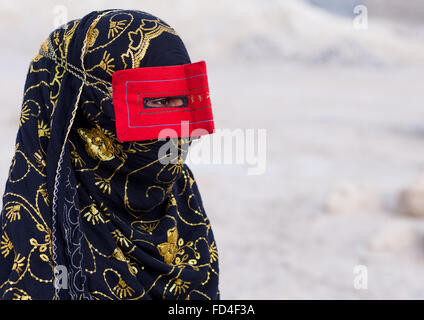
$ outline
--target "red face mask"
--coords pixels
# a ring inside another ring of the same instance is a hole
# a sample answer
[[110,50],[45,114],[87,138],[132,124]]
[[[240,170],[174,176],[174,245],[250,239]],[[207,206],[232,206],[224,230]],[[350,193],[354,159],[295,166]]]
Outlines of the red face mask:
[[205,62],[201,61],[196,63],[173,66],[140,68],[116,71],[112,76],[113,102],[115,114],[117,138],[121,141],[136,141],[172,137],[196,137],[214,132],[214,126]]

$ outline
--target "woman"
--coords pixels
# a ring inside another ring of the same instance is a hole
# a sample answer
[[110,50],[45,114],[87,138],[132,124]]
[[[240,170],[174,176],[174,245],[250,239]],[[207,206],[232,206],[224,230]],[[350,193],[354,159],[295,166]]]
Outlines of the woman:
[[[216,245],[193,174],[183,161],[189,141],[183,138],[167,139],[175,146],[174,161],[163,163],[158,160],[158,151],[165,142],[160,140],[118,141],[116,133],[114,105],[111,99],[112,74],[119,70],[150,67],[186,65],[191,63],[184,45],[174,29],[163,21],[145,12],[122,10],[95,11],[80,19],[72,21],[52,32],[30,64],[26,82],[15,151],[6,185],[1,216],[0,276],[0,299],[219,299],[218,282],[218,258]],[[170,98],[146,101],[150,108],[162,104],[181,103]]]

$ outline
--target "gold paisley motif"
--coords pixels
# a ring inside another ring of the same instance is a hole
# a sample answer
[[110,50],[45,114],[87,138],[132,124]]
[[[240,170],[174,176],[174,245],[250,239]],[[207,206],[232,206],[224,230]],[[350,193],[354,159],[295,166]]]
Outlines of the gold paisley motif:
[[130,40],[129,47],[127,51],[121,55],[121,58],[125,69],[130,68],[139,68],[142,59],[143,59],[148,48],[151,40],[159,36],[164,32],[168,32],[173,34],[177,34],[174,29],[164,24],[158,19],[153,20],[149,19],[142,19],[140,27],[136,31],[132,31],[127,34]]
[[[48,44],[48,39],[45,39],[42,45],[41,44],[41,49],[46,52],[48,52],[49,49]],[[43,56],[39,53],[37,53],[37,55],[31,60],[34,62],[38,62]]]
[[170,288],[170,292],[174,294],[175,295],[180,295],[181,293],[185,293],[187,289],[188,289],[191,282],[185,281],[179,278],[178,278],[176,279],[175,279],[171,287]]
[[64,34],[62,44],[63,42],[63,48],[62,50],[59,46],[59,50],[61,51],[62,57],[64,59],[66,59],[68,54],[69,45],[71,40],[80,21],[78,20],[76,20],[72,22],[71,21],[72,25],[68,31],[68,27],[69,25],[66,26],[66,31]]
[[10,240],[7,234],[8,233],[4,233],[1,238],[1,243],[0,241],[1,246],[0,249],[2,254],[5,259],[13,249],[13,244]]
[[114,21],[111,19],[109,24],[108,39],[115,36],[115,32],[116,33],[118,34],[120,31],[124,30],[127,20]]
[[100,129],[96,128],[87,129],[79,128],[77,131],[82,139],[86,142],[85,147],[88,154],[94,159],[98,159],[102,161],[107,161],[111,160],[115,158],[115,149],[111,140],[111,139],[106,136]]
[[97,38],[99,35],[99,30],[96,28],[92,27],[88,32],[87,41],[87,47],[89,48],[93,46],[94,46],[95,43]]
[[[131,14],[119,12],[111,16],[109,20],[109,28],[112,24],[113,27],[113,22],[115,22],[113,19],[118,16],[122,17],[122,19],[117,21],[124,21],[126,22],[120,24],[120,28],[123,28],[119,30],[118,29],[118,33],[114,34],[110,40],[103,44],[99,44],[95,46],[88,48],[87,52],[90,53],[100,49],[108,46],[114,41],[120,37],[131,24],[132,23],[134,18]],[[99,18],[94,24],[93,22],[93,27],[97,25],[98,21],[104,16],[114,12],[118,10],[112,10],[106,12],[97,18]],[[108,31],[108,36],[110,33],[110,28]],[[123,17],[125,17],[128,19],[123,19]]]
[[164,257],[164,262],[169,265],[171,265],[178,251],[177,241],[178,237],[178,231],[175,226],[174,228],[169,229],[167,232],[167,238],[168,238],[167,242],[157,245],[157,249],[158,249],[160,255]]
[[[210,226],[206,218],[200,222],[189,222],[191,217],[205,216],[195,199],[196,195],[191,188],[195,182],[179,153],[174,156],[175,161],[158,169],[159,158],[150,159],[148,152],[154,152],[156,140],[120,143],[113,133],[102,128],[100,124],[104,114],[102,102],[82,93],[78,106],[83,106],[83,115],[92,128],[79,128],[69,136],[70,157],[77,175],[85,175],[105,199],[113,192],[113,197],[123,197],[123,208],[102,205],[107,202],[95,201],[84,203],[81,197],[80,222],[85,229],[84,239],[89,243],[91,269],[86,271],[86,275],[99,282],[99,287],[92,289],[93,298],[124,299],[141,299],[150,293],[164,297],[166,293],[175,299],[184,294],[184,299],[194,292],[208,298],[203,287],[218,275],[215,265],[219,259],[215,242],[208,237]],[[4,195],[3,218],[0,236],[0,265],[9,265],[10,278],[0,284],[1,297],[24,300],[35,299],[41,295],[36,290],[52,290],[54,278],[53,234],[48,222],[50,218],[48,208],[54,202],[46,187],[47,147],[52,134],[56,106],[60,107],[59,93],[68,89],[63,81],[66,71],[64,66],[47,64],[38,53],[31,62],[29,73],[40,72],[31,76],[25,89],[19,124],[25,135],[33,139],[34,147],[22,149],[22,140],[16,143],[7,183],[10,188]],[[87,72],[95,68],[103,75],[111,75],[118,69],[140,67],[152,40],[164,33],[177,34],[174,30],[159,19],[134,19],[135,15],[117,10],[100,12],[93,18],[85,36],[84,51],[74,52],[82,61],[82,68]],[[63,59],[74,55],[73,41],[79,31],[80,20],[74,20],[53,32],[50,37],[54,52]],[[163,261],[162,269],[152,271],[139,256],[137,251],[141,247]],[[105,251],[94,243],[88,230],[99,230],[106,241],[114,243],[114,247]],[[151,177],[151,184],[137,193],[139,175],[144,176],[151,167],[158,168]],[[190,272],[198,271],[202,281],[195,291],[183,268],[191,268]],[[132,197],[149,198],[149,208],[133,209],[138,203]],[[31,188],[34,194],[27,199],[17,191],[20,187]],[[16,287],[25,287],[28,278],[34,283],[41,284],[26,292]],[[123,166],[139,156],[144,162],[137,166]],[[28,177],[33,173],[43,179],[36,186]],[[17,235],[12,229],[22,226],[29,232]],[[160,208],[162,214],[159,218],[150,215],[154,208]],[[168,175],[182,177],[176,184],[166,179]],[[127,43],[118,48],[113,43],[118,38]],[[143,220],[132,212],[149,212]],[[86,187],[82,179],[76,186],[78,192]],[[24,247],[15,245],[29,242],[29,250],[21,251]],[[48,51],[48,43],[46,39],[41,46],[42,51]],[[46,92],[46,99],[40,99],[37,95],[41,91]],[[162,226],[171,221],[165,236]],[[125,223],[129,228],[128,221],[131,225],[130,230],[119,229]],[[144,279],[143,286],[135,285],[140,279]],[[112,179],[119,170],[121,175]],[[183,229],[191,231],[181,235]],[[113,211],[122,209],[123,214]],[[203,97],[193,96],[197,101]],[[180,138],[178,150],[182,149]],[[83,144],[85,151],[78,149]],[[94,55],[86,56],[98,50]],[[181,208],[190,208],[180,212]],[[49,287],[41,285],[50,283]]]

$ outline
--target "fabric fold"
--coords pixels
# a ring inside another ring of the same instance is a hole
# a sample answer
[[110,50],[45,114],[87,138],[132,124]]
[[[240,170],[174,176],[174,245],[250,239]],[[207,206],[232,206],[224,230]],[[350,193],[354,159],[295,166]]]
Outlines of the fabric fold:
[[[190,59],[182,41],[174,29],[160,19],[145,12],[113,9],[93,12],[80,19],[72,21],[52,32],[32,61],[28,72],[14,154],[5,188],[1,218],[0,274],[0,299],[219,299],[218,281],[219,275],[217,246],[193,174],[184,162],[190,142],[183,138],[121,142],[116,137],[114,108],[109,93],[112,73],[118,70],[190,63]],[[160,147],[173,146],[167,154],[170,161],[164,163],[158,156]]]

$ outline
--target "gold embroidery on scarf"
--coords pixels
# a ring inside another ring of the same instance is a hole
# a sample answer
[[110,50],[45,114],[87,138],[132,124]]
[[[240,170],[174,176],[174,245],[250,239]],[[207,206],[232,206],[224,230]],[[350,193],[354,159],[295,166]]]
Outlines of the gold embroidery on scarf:
[[184,281],[179,278],[175,279],[175,280],[170,288],[170,292],[174,294],[174,296],[176,295],[180,295],[181,293],[185,293],[191,283],[192,282]]
[[[131,297],[135,292],[135,290],[126,283],[122,278],[121,274],[119,273],[115,270],[111,268],[109,268],[104,270],[103,275],[104,280],[110,291],[116,298],[120,299],[128,297]],[[118,278],[117,284],[111,288],[109,282],[106,278],[106,273],[111,272],[115,274]]]
[[[111,76],[114,72],[115,65],[113,64],[114,58],[110,58],[110,53],[109,53],[106,51],[104,51],[103,56],[100,62],[92,67],[92,68],[86,70],[86,72],[90,72],[94,70],[95,68],[99,67],[105,71],[105,72]],[[95,85],[101,84],[103,83],[97,82],[92,84]]]
[[[164,187],[156,185],[148,187],[145,197],[153,196],[152,192],[161,191],[163,195],[153,207],[142,212],[148,211],[161,204],[167,198],[167,214],[157,220],[146,221],[136,220],[132,226],[131,235],[124,236],[120,230],[113,228],[112,236],[123,249],[117,248],[112,253],[105,254],[93,246],[84,235],[90,249],[95,270],[85,270],[90,274],[100,274],[107,271],[115,272],[116,277],[111,285],[103,278],[111,293],[106,292],[92,291],[99,297],[140,299],[152,290],[162,290],[176,296],[185,293],[195,292],[207,298],[206,294],[198,290],[189,290],[191,283],[181,276],[181,270],[186,267],[191,267],[194,271],[218,261],[218,254],[215,242],[209,243],[207,237],[210,227],[202,210],[197,203],[192,188],[195,182],[188,171],[183,168],[182,161],[178,157],[175,164],[169,165],[164,169],[173,174],[181,173],[184,186],[179,194],[178,203],[184,202],[191,210],[179,212],[176,199],[172,193],[172,182]],[[52,279],[40,279],[30,270],[34,260],[53,266],[52,251],[51,230],[43,219],[39,204],[50,205],[49,195],[44,183],[39,185],[34,199],[28,200],[17,194],[8,192],[4,196],[4,219],[0,241],[0,259],[13,259],[12,270],[20,276],[15,282],[8,280],[0,284],[0,289],[6,286],[13,286],[27,276],[39,282],[53,282],[53,267],[51,273]],[[50,70],[44,68],[36,69],[31,63],[30,72],[47,71],[39,75],[45,79],[35,81],[25,90],[20,125],[32,129],[31,133],[40,144],[33,148],[33,154],[25,155],[19,148],[19,142],[15,147],[15,155],[12,163],[11,172],[15,164],[22,167],[20,178],[13,175],[9,183],[26,183],[27,174],[33,169],[43,177],[46,164],[46,158],[43,146],[51,134],[50,129],[65,70],[59,64]],[[112,135],[106,134],[102,128],[96,128],[100,131],[88,132],[93,129],[86,129],[84,143],[90,151],[79,153],[72,142],[71,160],[77,167],[84,167],[89,156],[99,162],[94,168],[87,168],[76,170],[80,173],[94,171],[95,184],[105,193],[111,193],[110,179],[124,164],[127,153],[146,152],[150,151],[149,145],[156,141],[132,142],[125,151]],[[139,295],[134,297],[135,290],[129,286],[124,276],[100,263],[96,264],[96,259],[101,256],[107,259],[113,258],[127,263],[129,272],[134,276],[143,269],[142,263],[133,257],[128,258],[128,253],[134,251],[137,242],[157,251],[169,267],[168,272],[155,274],[153,279]],[[106,48],[97,66],[110,75],[115,71],[116,57],[111,56],[112,48],[106,47],[123,34],[133,21],[133,15],[118,12],[109,19],[109,28],[103,38],[110,40],[105,44],[99,45],[100,37],[97,21],[114,10],[98,16],[90,28],[83,47],[84,53]],[[126,68],[139,67],[151,40],[166,32],[176,34],[174,30],[157,20],[143,19],[139,28],[128,33],[129,47],[124,49],[120,56]],[[193,228],[202,228],[206,232],[206,236],[183,240],[175,227],[168,230],[166,242],[158,244],[154,240],[158,233],[158,226],[164,217],[174,220],[175,224],[186,224]],[[35,226],[33,235],[27,237],[34,248],[28,253],[16,252],[14,245],[14,234],[6,233],[7,224],[25,224],[29,221]],[[101,204],[97,207],[87,207],[80,212],[86,227],[107,228],[112,226],[106,217],[113,216],[117,221],[121,220],[118,214],[104,212]],[[70,44],[80,20],[69,23],[67,27],[52,34],[52,41],[55,45],[54,51],[63,58],[72,53]],[[125,208],[135,211],[129,206],[134,204],[127,196],[128,177],[155,164],[158,159],[126,174],[125,187],[113,191],[121,196],[124,192]],[[102,161],[108,161],[118,157],[122,162],[114,165],[114,173],[108,178],[99,177],[97,169]],[[31,101],[25,98],[30,91],[38,87],[42,90],[49,90],[50,101]],[[11,293],[14,299],[32,299],[29,294],[14,287],[4,291]],[[205,243],[209,247],[209,256],[204,256],[205,264],[199,265],[200,254],[198,248],[206,248]],[[219,275],[210,265],[202,285],[206,284],[210,277]],[[43,113],[47,108],[51,119],[32,119]],[[36,68],[43,63],[38,55],[32,59]],[[95,118],[104,112],[100,106],[100,111],[91,117]],[[144,232],[142,239],[138,239],[137,231]],[[203,218],[192,222],[186,221],[199,216]],[[17,197],[19,201],[9,201],[8,197]],[[40,46],[46,51],[46,41]],[[95,126],[97,120],[89,118]],[[181,269],[176,276],[175,268]],[[164,285],[168,281],[164,290]]]
[[[48,47],[48,39],[45,39],[42,45],[41,44],[41,48],[42,50],[47,52],[49,48]],[[32,59],[32,62],[37,62],[43,57],[40,53],[36,53],[38,54]]]
[[13,296],[12,300],[32,300],[31,296],[30,296],[26,294],[22,294],[14,293],[14,298]]
[[[164,32],[166,32],[177,35],[176,31],[172,28],[162,23],[159,19],[155,20],[147,19],[142,19],[140,27],[136,31],[132,31],[128,33],[128,35],[130,42],[128,50],[120,56],[124,65],[124,69],[131,68],[139,68],[142,59],[143,59],[148,48],[151,40],[159,36]],[[126,60],[131,61],[131,64],[127,64]]]
[[76,20],[73,24],[71,28],[72,29],[67,30],[64,35],[64,53],[63,58],[65,58],[66,59],[68,55],[69,45],[71,40],[80,21],[78,20]]
[[160,222],[160,220],[156,220],[152,221],[136,221],[132,223],[132,226],[136,228],[140,231],[142,231],[147,233],[150,235],[152,235],[153,231],[156,229]]
[[99,35],[99,30],[93,26],[89,28],[87,39],[87,47],[89,48],[93,46],[94,46],[95,42],[96,42],[97,38]]
[[180,268],[184,268],[187,266],[194,266],[198,263],[196,259],[188,259],[189,255],[185,250],[192,250],[197,257],[196,251],[193,248],[193,242],[191,241],[185,244],[183,239],[179,237],[177,228],[173,227],[167,231],[167,235],[168,239],[167,242],[156,245],[160,255],[164,258],[164,262],[169,265],[174,265]]
[[168,238],[167,242],[157,245],[157,248],[160,254],[164,258],[164,262],[169,265],[171,265],[178,251],[177,241],[178,237],[178,232],[176,228],[176,227],[172,228],[167,231],[167,238]]
[[129,240],[125,237],[119,229],[114,230],[116,231],[111,232],[112,235],[114,239],[115,239],[117,244],[118,244],[122,247],[126,247],[128,248],[130,244]]
[[124,254],[120,248],[115,248],[114,252],[112,254],[113,257],[119,261],[127,263],[128,269],[133,276],[136,276],[138,273],[138,271],[136,267],[132,265],[131,266],[130,259],[128,258],[126,258]]
[[2,235],[0,243],[1,247],[0,246],[1,254],[2,254],[4,258],[6,258],[14,247],[12,242],[10,240],[6,232]]

